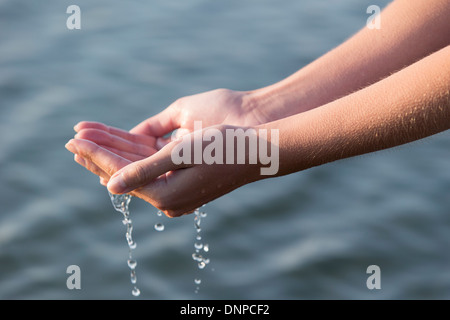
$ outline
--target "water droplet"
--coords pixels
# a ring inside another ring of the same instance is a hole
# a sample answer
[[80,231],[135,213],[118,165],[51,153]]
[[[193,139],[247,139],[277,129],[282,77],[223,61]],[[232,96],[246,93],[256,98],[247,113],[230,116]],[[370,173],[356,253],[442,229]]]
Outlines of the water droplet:
[[130,274],[130,279],[132,284],[135,284],[137,281],[136,274],[135,270],[132,270]]
[[[129,247],[129,258],[126,262],[131,270],[130,275],[130,280],[132,284],[136,284],[136,274],[135,269],[137,264],[135,260],[132,259],[131,251],[137,247],[136,242],[133,241],[132,236],[132,232],[133,228],[132,224],[132,220],[130,219],[129,206],[132,196],[127,194],[121,195],[116,195],[109,193],[109,195],[115,210],[121,212],[123,216],[122,222],[126,227],[126,232],[125,236]],[[140,290],[135,286],[132,292],[132,296],[140,296]]]
[[199,262],[203,260],[203,258],[200,254],[196,253],[193,253],[192,256],[193,260],[197,261]]
[[126,232],[125,236],[128,244],[129,245],[133,243],[133,241],[131,233],[127,232]]
[[129,249],[133,250],[136,249],[137,245],[137,243],[133,241],[132,240],[129,244],[128,242],[129,248]]
[[136,268],[137,262],[135,260],[129,259],[128,258],[127,263],[130,269],[134,270]]
[[157,214],[158,216],[162,216],[163,212],[162,214],[162,211],[158,210]]
[[[209,246],[201,242],[202,238],[201,233],[201,219],[207,216],[206,212],[202,212],[198,207],[194,212],[194,226],[196,231],[196,235],[194,245],[195,251],[192,255],[193,260],[197,262],[198,269],[204,269],[210,261],[209,259],[204,257],[200,254],[200,250],[204,249],[204,252],[209,252]],[[198,277],[194,281],[197,286],[193,292],[198,293],[200,287],[201,281]]]
[[156,223],[154,226],[154,227],[156,231],[163,231],[164,229],[164,225],[160,223]]
[[140,290],[136,287],[134,287],[132,291],[132,295],[135,296],[139,296],[140,294]]

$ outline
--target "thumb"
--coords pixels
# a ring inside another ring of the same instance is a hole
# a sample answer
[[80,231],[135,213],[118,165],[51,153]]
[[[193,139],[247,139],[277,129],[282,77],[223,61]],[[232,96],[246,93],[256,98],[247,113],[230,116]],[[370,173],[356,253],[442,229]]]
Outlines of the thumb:
[[165,173],[178,168],[179,167],[172,162],[171,155],[171,148],[169,145],[163,149],[149,157],[129,164],[118,171],[111,177],[107,185],[109,191],[114,194],[122,194],[130,192],[147,184],[161,175]]
[[129,131],[131,133],[149,135],[155,137],[162,137],[176,129],[180,127],[179,120],[179,110],[170,106],[156,115],[142,122]]

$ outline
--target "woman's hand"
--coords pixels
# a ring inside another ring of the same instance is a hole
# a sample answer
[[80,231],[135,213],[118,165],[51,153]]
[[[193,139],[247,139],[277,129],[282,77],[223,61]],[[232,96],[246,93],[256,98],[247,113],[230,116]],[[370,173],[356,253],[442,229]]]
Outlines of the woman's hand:
[[[224,140],[221,146],[226,146],[226,129],[231,129],[231,126],[220,125],[186,135],[165,145],[162,149],[155,153],[151,150],[141,150],[129,143],[123,142],[125,149],[121,149],[122,156],[105,148],[100,146],[92,141],[76,138],[67,143],[66,148],[75,154],[76,160],[92,172],[100,176],[104,182],[111,178],[108,188],[111,192],[116,194],[129,193],[150,203],[165,213],[170,218],[191,212],[202,205],[219,197],[243,185],[259,179],[260,173],[259,164],[249,164],[248,157],[248,145],[246,150],[240,150],[244,156],[243,164],[226,164],[226,149],[222,154],[222,161],[193,163],[194,155],[194,150],[200,151],[202,157],[207,147],[213,143],[202,137],[205,130],[215,130],[216,137],[221,136]],[[174,155],[179,155],[181,150],[192,150],[192,160],[185,163],[174,161]],[[138,159],[134,163],[130,158]],[[196,144],[200,149],[195,149]],[[130,138],[133,134],[124,138]],[[149,156],[145,157],[147,151]],[[236,150],[232,151],[236,154]]]
[[[151,155],[168,143],[171,138],[166,136],[174,131],[173,138],[177,138],[194,131],[194,121],[201,121],[203,128],[214,125],[225,124],[241,126],[253,126],[270,121],[257,106],[257,102],[252,92],[236,91],[225,89],[214,90],[178,99],[163,111],[139,124],[129,132],[97,122],[82,121],[73,128],[77,133],[74,138],[92,141],[98,146],[107,150],[131,162],[143,159]],[[79,154],[75,157],[75,161],[100,176],[100,183],[106,186],[111,175],[105,172],[88,158],[84,158]]]
[[[226,124],[240,126],[252,126],[272,121],[258,109],[256,101],[253,97],[252,92],[235,91],[227,89],[217,89],[210,91],[181,98],[177,100],[160,113],[145,120],[129,131],[130,133],[138,136],[137,142],[147,143],[153,148],[160,149],[171,140],[166,136],[176,129],[175,137],[179,137],[194,130],[194,121],[201,121],[204,128],[210,126],[222,124]],[[90,141],[93,136],[96,142],[102,144],[104,140],[100,141],[91,133],[86,136],[83,130],[92,129],[106,131],[102,134],[110,135],[108,146],[120,151],[122,145],[113,136],[124,137],[123,130],[112,128],[100,123],[83,121],[78,124],[74,127],[75,131]]]

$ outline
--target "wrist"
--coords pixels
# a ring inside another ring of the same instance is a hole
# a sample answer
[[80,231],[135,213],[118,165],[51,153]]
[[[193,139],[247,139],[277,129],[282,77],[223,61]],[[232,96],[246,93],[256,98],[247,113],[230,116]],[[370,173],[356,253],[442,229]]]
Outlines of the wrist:
[[308,110],[317,106],[318,105],[311,105],[311,100],[308,93],[310,91],[307,87],[306,83],[299,73],[294,75],[274,84],[247,92],[248,105],[253,110],[257,110],[261,118],[266,120],[260,124],[274,121],[294,115]]
[[[263,179],[268,177],[277,175],[279,168],[279,129],[269,130],[255,126],[242,126],[218,125],[218,126],[206,128],[203,133],[206,144],[204,146],[204,152],[209,158],[215,160],[206,162],[207,164],[218,163],[225,165],[231,165],[233,168],[231,175],[238,173],[240,184],[245,184]],[[213,141],[209,143],[213,135]]]

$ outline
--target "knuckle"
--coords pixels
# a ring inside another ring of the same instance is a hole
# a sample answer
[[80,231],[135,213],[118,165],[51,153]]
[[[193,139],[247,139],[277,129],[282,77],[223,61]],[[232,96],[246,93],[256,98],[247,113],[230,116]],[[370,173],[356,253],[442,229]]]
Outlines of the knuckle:
[[144,164],[137,162],[129,168],[124,175],[124,180],[125,180],[127,184],[142,184],[148,181],[150,176],[147,168]]
[[171,107],[174,108],[182,108],[183,105],[186,99],[186,97],[182,97],[177,99],[172,103]]
[[146,167],[143,163],[137,162],[136,162],[132,168],[133,168],[133,172],[137,175],[141,177],[145,177],[147,175],[147,171]]

